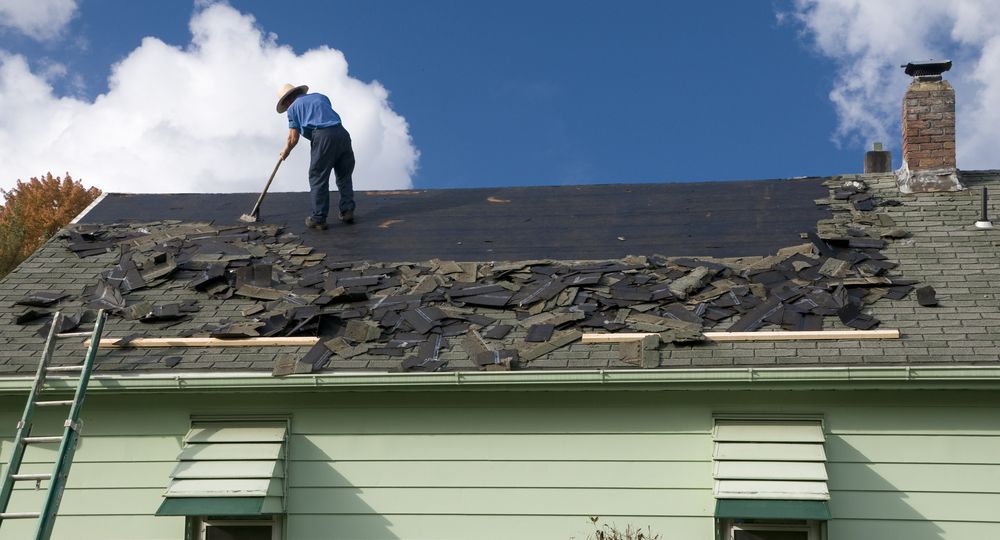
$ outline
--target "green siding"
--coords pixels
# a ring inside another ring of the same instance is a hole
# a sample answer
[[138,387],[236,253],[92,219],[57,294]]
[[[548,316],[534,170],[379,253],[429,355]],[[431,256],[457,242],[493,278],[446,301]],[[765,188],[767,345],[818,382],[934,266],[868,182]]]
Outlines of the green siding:
[[942,463],[941,456],[951,456],[949,463],[965,464],[1000,465],[1000,436],[965,435],[960,432],[950,431],[938,434],[905,435],[855,434],[829,436],[826,445],[830,462],[861,463],[912,463],[917,464]]
[[[521,540],[582,540],[594,531],[587,516],[503,516],[483,514],[477,515],[338,515],[299,515],[288,521],[285,536],[289,539],[337,539],[366,540],[413,539],[470,540],[474,539]],[[618,524],[622,529],[627,524],[651,527],[652,531],[671,531],[671,535],[663,540],[714,540],[714,522],[707,518],[633,518],[625,516],[605,516],[600,523]]]
[[[82,516],[67,515],[60,512],[52,538],[63,539],[138,540],[184,540],[184,519],[152,518],[148,516],[124,515],[116,515],[112,518],[104,515]],[[25,540],[34,538],[36,523],[32,520],[12,520],[4,522],[0,529],[0,538]]]
[[[1000,537],[1000,398],[990,392],[530,392],[425,392],[162,394],[92,395],[84,412],[84,434],[53,538],[183,539],[183,517],[154,517],[193,417],[258,414],[289,415],[287,540],[385,538],[584,539],[591,530],[589,515],[600,515],[603,522],[651,527],[666,538],[714,539],[712,485],[713,413],[822,414],[824,421],[831,501],[830,540],[861,540],[897,537],[918,540]],[[0,399],[0,462],[9,456],[14,424],[23,404],[19,399]],[[46,472],[55,448],[36,448],[29,451],[25,472]],[[42,495],[25,483],[17,490],[11,510],[30,510]],[[0,527],[0,540],[29,537],[31,524],[11,521]],[[55,415],[38,422],[60,425]]]
[[599,493],[595,489],[565,488],[485,488],[463,487],[429,488],[353,488],[292,488],[288,506],[292,513],[313,514],[366,514],[377,508],[379,513],[388,514],[515,515],[590,515],[683,516],[694,517],[711,514],[714,504],[710,489],[692,490],[666,489],[648,490],[626,489],[601,489]]
[[675,461],[616,462],[612,461],[491,461],[479,460],[457,461],[339,461],[298,461],[291,464],[289,476],[295,479],[295,486],[304,488],[321,487],[385,487],[412,488],[428,486],[445,487],[489,487],[506,488],[529,487],[571,488],[644,488],[653,489],[671,486],[676,489],[704,489],[706,476],[711,476],[711,462]]
[[828,537],[832,540],[842,539],[849,540],[881,540],[894,539],[917,540],[982,540],[996,538],[999,530],[995,523],[951,521],[928,522],[922,521],[874,520],[855,520],[837,519],[828,523]]
[[915,492],[907,492],[905,497],[900,497],[899,492],[888,491],[880,492],[842,491],[831,495],[831,508],[834,515],[847,519],[870,519],[954,521],[989,522],[1000,524],[1000,494]]
[[[120,488],[116,489],[65,489],[58,515],[88,516],[95,515],[113,516],[124,515],[139,515],[149,512],[151,507],[155,511],[161,501],[162,488]],[[23,489],[15,492],[10,502],[9,511],[16,512],[38,511],[44,500],[45,490]]]
[[374,457],[391,460],[488,460],[615,461],[710,461],[712,449],[711,439],[702,434],[671,434],[670,445],[663,444],[663,434],[643,434],[623,433],[610,437],[606,434],[565,434],[463,434],[313,435],[293,434],[288,447],[292,460],[370,460]]
[[1000,493],[1000,465],[937,464],[931,463],[828,463],[829,485],[835,491],[855,490],[866,491],[882,491],[891,490],[937,492]]

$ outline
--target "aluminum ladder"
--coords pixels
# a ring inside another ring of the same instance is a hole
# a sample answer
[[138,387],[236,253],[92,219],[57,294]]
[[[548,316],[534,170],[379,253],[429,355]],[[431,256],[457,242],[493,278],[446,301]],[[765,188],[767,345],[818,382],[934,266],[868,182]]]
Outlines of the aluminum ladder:
[[[12,453],[0,489],[0,525],[11,519],[38,519],[35,540],[48,540],[52,532],[81,431],[79,419],[106,317],[104,310],[99,310],[94,326],[89,347],[83,365],[49,366],[56,340],[60,337],[57,332],[61,326],[63,317],[59,311],[55,314],[33,384],[21,419],[18,423]],[[48,481],[43,508],[38,512],[6,512],[16,483],[20,481],[34,481],[38,490],[42,481]],[[56,407],[69,406],[69,413],[63,425],[63,434],[59,436],[31,436],[34,407]],[[51,474],[20,474],[23,457],[29,445],[60,443]],[[73,400],[40,400],[40,395],[44,389],[48,373],[80,372]]]

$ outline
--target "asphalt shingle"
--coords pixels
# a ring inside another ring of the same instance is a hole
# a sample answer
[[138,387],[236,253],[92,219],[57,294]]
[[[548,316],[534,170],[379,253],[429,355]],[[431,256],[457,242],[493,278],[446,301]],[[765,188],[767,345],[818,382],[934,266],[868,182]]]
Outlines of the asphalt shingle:
[[[848,200],[826,200],[834,218],[819,223],[818,231],[881,215],[865,226],[876,228],[884,222],[910,233],[906,238],[888,240],[881,254],[899,265],[890,272],[935,288],[939,304],[935,307],[920,307],[914,292],[901,299],[882,298],[865,309],[886,328],[900,328],[903,339],[879,341],[840,340],[836,341],[702,343],[664,346],[660,350],[660,370],[681,367],[925,364],[979,364],[1000,362],[1000,338],[992,329],[1000,318],[1000,267],[997,263],[1000,233],[973,229],[979,210],[979,187],[986,186],[999,193],[1000,172],[966,172],[962,179],[970,189],[962,192],[900,195],[892,175],[862,175],[831,178],[826,182],[831,191],[852,181],[864,181],[877,201],[896,200],[900,205],[877,206],[869,213],[850,209]],[[6,323],[0,329],[0,373],[29,373],[34,370],[43,340],[36,333],[38,325],[15,326],[11,321],[27,308],[13,304],[29,293],[61,288],[72,296],[59,307],[67,311],[82,311],[82,289],[120,260],[116,251],[80,259],[68,251],[66,239],[52,239],[0,283],[0,320]],[[104,351],[97,362],[99,371],[164,370],[271,370],[275,356],[288,353],[303,358],[309,347],[272,347],[253,349],[216,348],[126,349]],[[199,331],[223,319],[246,320],[243,312],[258,302],[236,296],[225,300],[176,284],[130,292],[128,301],[155,303],[197,301],[201,309],[177,324],[149,324],[117,318],[108,323],[107,334],[117,338],[137,331],[164,337]],[[520,363],[530,369],[633,368],[637,365],[623,361],[613,346],[572,343]],[[496,350],[518,347],[526,351],[537,345],[523,343],[528,331],[511,311],[482,306],[466,306],[467,313],[484,315],[513,328],[507,336],[485,342]],[[327,371],[400,369],[401,358],[366,354],[344,358],[334,357],[324,366]],[[446,267],[447,261],[419,263],[375,262],[353,266],[366,275],[401,274],[397,292],[404,295],[405,276],[421,267]],[[447,369],[479,369],[464,345],[461,333],[445,339],[437,357]],[[54,358],[57,363],[73,362],[83,356],[82,339],[58,344]],[[477,266],[457,265],[447,279],[485,277],[491,264],[482,260]],[[294,238],[284,237],[270,246],[304,262]],[[508,265],[516,279],[526,279],[530,262]],[[848,329],[835,317],[826,317],[825,329]],[[629,284],[628,295],[645,294],[642,283]],[[168,367],[167,358],[182,357],[176,367]],[[704,257],[698,253],[670,253],[674,256]],[[633,313],[643,305],[629,299]],[[550,302],[566,301],[555,291]],[[700,294],[697,283],[691,293]],[[777,327],[765,323],[764,330]],[[579,286],[573,296],[587,287]]]

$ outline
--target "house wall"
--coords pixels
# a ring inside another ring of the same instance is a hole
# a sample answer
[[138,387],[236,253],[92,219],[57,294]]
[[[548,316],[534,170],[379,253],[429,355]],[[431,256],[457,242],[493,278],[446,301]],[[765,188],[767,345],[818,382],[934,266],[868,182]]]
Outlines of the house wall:
[[[712,413],[820,413],[825,419],[833,517],[828,527],[830,540],[904,538],[911,540],[991,538],[1000,536],[1000,399],[996,393],[969,391],[810,391],[442,392],[416,392],[216,394],[92,394],[85,405],[84,432],[53,538],[183,539],[183,518],[153,517],[192,415],[291,414],[287,539],[504,538],[584,539],[592,529],[588,516],[601,516],[601,522],[649,527],[667,540],[713,539],[712,456]],[[0,398],[1,460],[9,459],[13,428],[24,402],[21,396]],[[10,511],[37,510],[43,492],[24,486],[16,492]],[[8,520],[0,528],[0,540],[30,538],[32,523]],[[25,472],[46,472],[54,450],[31,452]],[[56,416],[46,410],[35,425],[62,425]]]

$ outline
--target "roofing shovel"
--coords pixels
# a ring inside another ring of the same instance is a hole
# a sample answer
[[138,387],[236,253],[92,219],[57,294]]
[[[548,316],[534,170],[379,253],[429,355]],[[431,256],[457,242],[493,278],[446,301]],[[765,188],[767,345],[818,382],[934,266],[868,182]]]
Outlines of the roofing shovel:
[[258,198],[252,210],[249,214],[244,214],[239,217],[240,221],[250,223],[258,222],[258,218],[261,204],[280,166],[282,159],[279,158],[262,192]]

